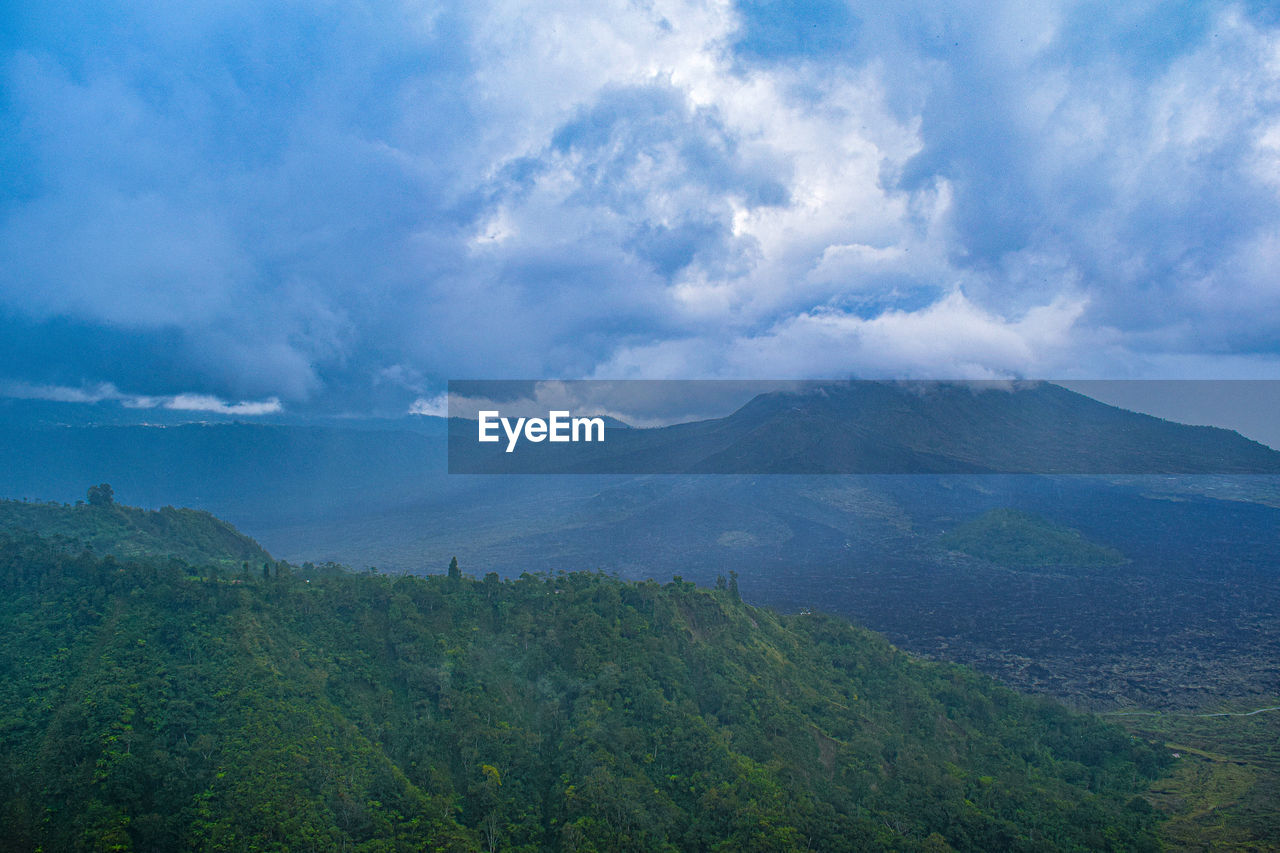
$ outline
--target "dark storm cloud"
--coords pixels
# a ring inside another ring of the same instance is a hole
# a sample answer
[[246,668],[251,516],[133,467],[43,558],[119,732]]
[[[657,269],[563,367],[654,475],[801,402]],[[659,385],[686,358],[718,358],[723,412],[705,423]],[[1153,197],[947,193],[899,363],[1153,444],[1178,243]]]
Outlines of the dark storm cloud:
[[47,353],[45,372],[114,379],[124,387],[148,393],[181,375],[191,388],[247,395],[276,393],[299,402],[325,387],[327,373],[361,357],[365,341],[405,289],[417,285],[404,244],[425,220],[447,229],[457,216],[447,208],[460,193],[457,151],[468,128],[465,95],[456,92],[442,101],[437,91],[458,66],[443,17],[431,31],[422,20],[354,14],[348,9],[195,6],[179,10],[166,6],[87,10],[77,6],[28,16],[26,40],[5,62],[7,117],[17,126],[5,161],[22,163],[3,205],[0,294],[13,314],[29,323],[57,321],[102,329],[109,338],[137,337],[140,353],[159,334],[178,340],[163,354],[94,365],[91,356],[74,348]]
[[630,375],[1002,375],[1075,369],[1096,374],[1268,372],[1280,333],[1280,295],[1271,272],[1280,258],[1280,65],[1275,15],[1265,7],[1182,3],[908,4],[632,2],[580,4],[27,4],[4,30],[0,111],[0,380],[71,389],[109,382],[128,395],[190,394],[342,409],[395,409],[440,392],[447,377]]

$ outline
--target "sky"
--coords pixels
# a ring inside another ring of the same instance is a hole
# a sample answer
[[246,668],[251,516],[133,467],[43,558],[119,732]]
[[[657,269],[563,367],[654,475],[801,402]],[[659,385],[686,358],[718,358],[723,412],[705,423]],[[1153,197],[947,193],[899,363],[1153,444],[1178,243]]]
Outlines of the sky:
[[0,27],[0,396],[252,415],[281,412],[389,413],[428,408],[452,378],[1280,378],[1280,15],[1272,4],[1196,2],[736,2],[286,2],[56,2],[5,5]]

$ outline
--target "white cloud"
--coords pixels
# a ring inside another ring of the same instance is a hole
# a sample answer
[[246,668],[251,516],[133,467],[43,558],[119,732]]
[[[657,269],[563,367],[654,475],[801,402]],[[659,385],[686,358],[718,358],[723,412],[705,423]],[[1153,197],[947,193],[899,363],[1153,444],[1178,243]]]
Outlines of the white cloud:
[[[483,395],[485,383],[475,383],[470,386],[471,393],[451,393],[448,397],[448,408],[451,416],[475,419],[482,410],[497,410],[504,417],[547,417],[550,411],[568,411],[573,416],[608,416],[632,426],[644,428],[723,416],[762,392],[792,388],[792,383],[729,382],[707,383],[696,382],[572,381],[547,380],[534,383],[527,393],[517,396],[506,394],[499,401]],[[432,405],[443,405],[440,397]]]
[[76,388],[61,386],[37,385],[24,382],[9,381],[0,384],[0,396],[16,399],[44,400],[56,402],[95,403],[108,399],[119,400],[124,398],[115,387],[108,382],[82,388]]
[[420,397],[413,401],[408,410],[408,414],[438,417],[449,417],[448,395],[438,395],[433,397]]
[[1070,367],[1074,348],[1073,329],[1088,304],[1084,298],[1060,297],[1013,320],[980,309],[958,289],[919,311],[889,310],[869,319],[838,310],[810,311],[782,320],[763,332],[709,343],[701,339],[659,343],[621,350],[596,373],[601,377],[655,378],[688,376],[694,365],[715,364],[721,377],[804,378],[909,378],[985,379],[1021,376],[1057,376]]
[[191,393],[155,396],[124,393],[109,382],[80,388],[52,385],[38,385],[22,382],[0,382],[0,396],[8,398],[91,404],[103,402],[117,402],[126,408],[137,409],[153,409],[160,408],[178,411],[205,412],[236,416],[256,416],[279,413],[284,410],[280,400],[274,397],[263,400],[230,402],[211,395]]
[[161,405],[167,409],[183,411],[210,412],[231,415],[245,415],[250,416],[272,414],[282,411],[280,400],[274,397],[261,401],[243,401],[231,403],[209,395],[195,394],[178,394],[164,401]]

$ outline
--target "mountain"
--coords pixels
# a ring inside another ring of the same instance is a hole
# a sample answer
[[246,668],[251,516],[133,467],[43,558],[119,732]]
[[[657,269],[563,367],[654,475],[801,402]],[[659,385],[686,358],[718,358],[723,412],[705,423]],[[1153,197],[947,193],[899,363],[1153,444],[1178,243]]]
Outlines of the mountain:
[[[9,849],[82,849],[643,850],[1155,850],[1152,809],[1137,794],[1169,758],[1096,718],[1023,697],[961,667],[921,661],[836,618],[805,614],[783,616],[739,602],[732,585],[709,591],[684,581],[631,583],[598,574],[391,577],[324,566],[273,564],[269,573],[208,574],[171,559],[99,557],[26,532],[0,534],[0,671],[2,818]],[[156,554],[172,554],[190,544],[159,539]]]
[[454,418],[450,424],[450,470],[455,473],[790,474],[933,474],[978,473],[1094,474],[1280,474],[1280,452],[1226,429],[1180,424],[1110,406],[1052,383],[904,383],[856,381],[806,385],[801,391],[776,391],[759,395],[726,417],[653,429],[607,430],[604,443],[521,444],[510,453],[505,442],[477,443],[475,422]]

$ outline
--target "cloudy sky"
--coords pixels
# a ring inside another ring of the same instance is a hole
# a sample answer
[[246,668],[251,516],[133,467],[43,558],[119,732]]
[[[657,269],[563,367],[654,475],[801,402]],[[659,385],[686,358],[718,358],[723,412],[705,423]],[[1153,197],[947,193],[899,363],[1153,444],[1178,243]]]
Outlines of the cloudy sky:
[[50,2],[6,5],[0,33],[0,394],[251,414],[268,411],[400,411],[442,392],[447,378],[970,377],[1280,378],[1280,17],[1272,5],[1201,2],[686,2],[679,0],[521,2]]

